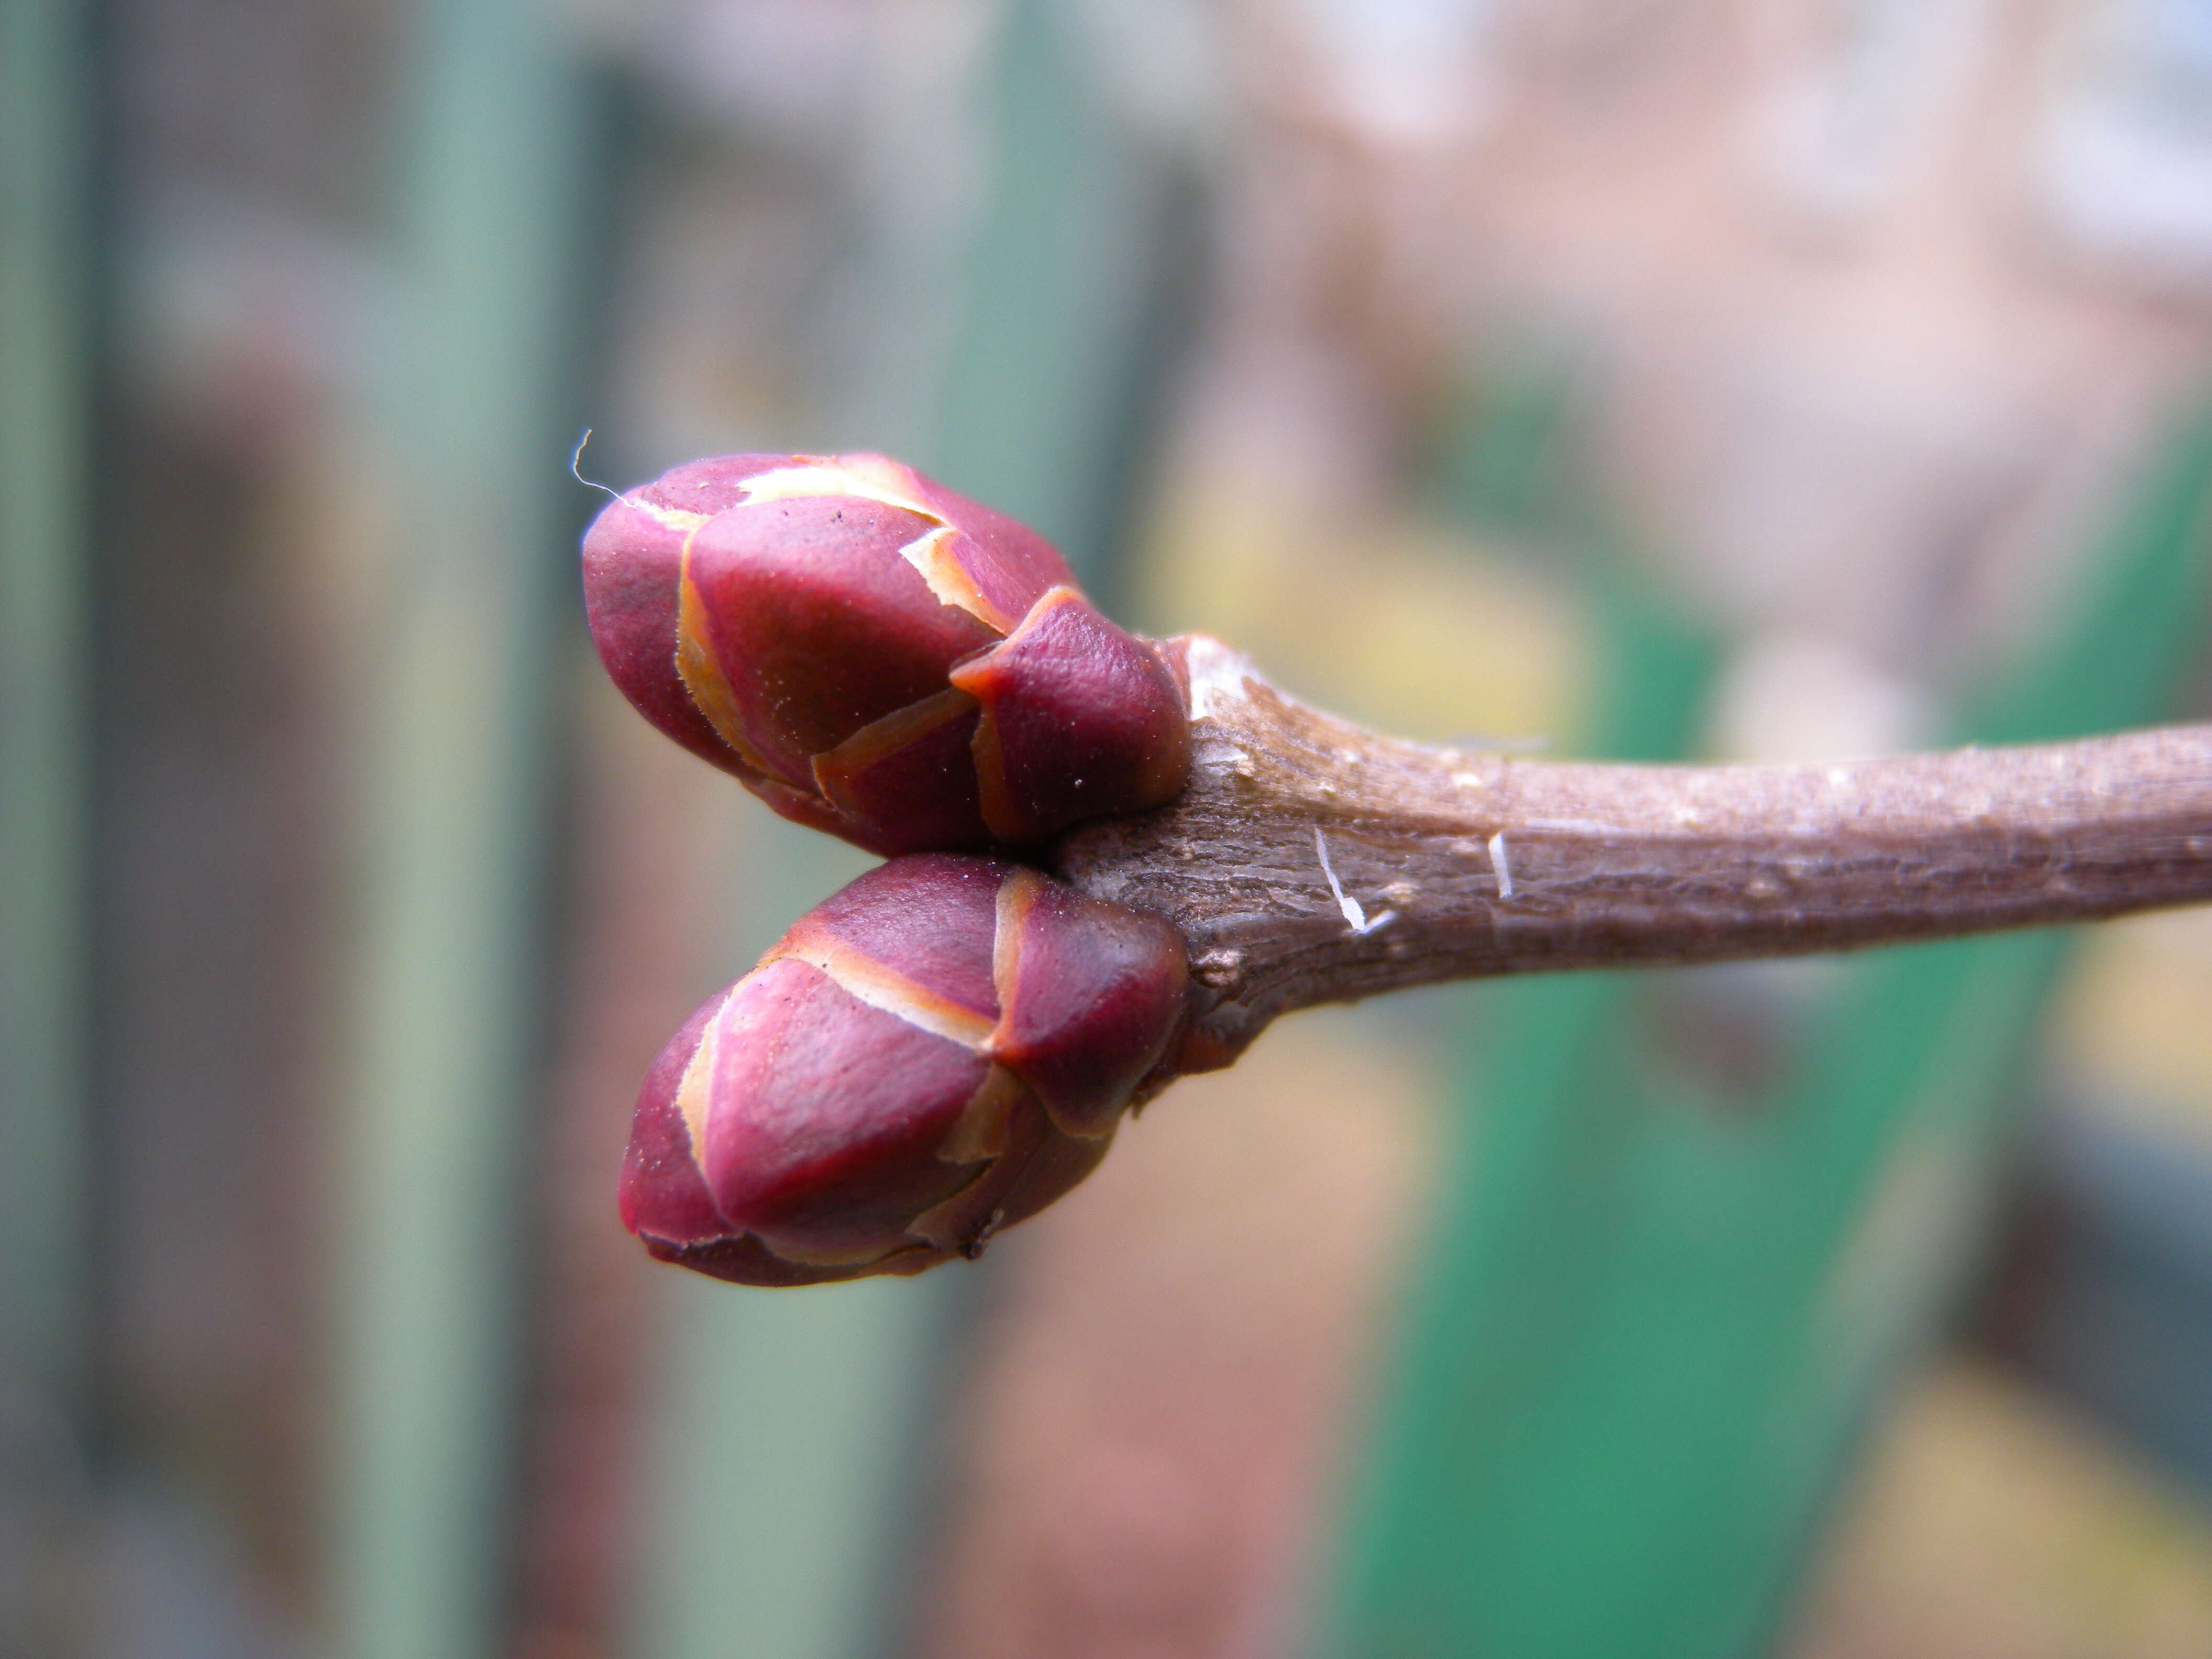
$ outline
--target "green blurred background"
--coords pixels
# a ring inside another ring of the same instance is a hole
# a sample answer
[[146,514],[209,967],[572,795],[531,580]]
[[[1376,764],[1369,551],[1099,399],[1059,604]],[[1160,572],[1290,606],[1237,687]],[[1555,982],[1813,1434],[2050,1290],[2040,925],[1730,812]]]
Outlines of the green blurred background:
[[1037,525],[1133,624],[1224,635],[1300,695],[1414,738],[1613,757],[1812,760],[2212,716],[2212,2],[2129,0],[0,0],[0,1656],[82,1659],[2198,1659],[2212,1644],[2212,915],[1821,961],[1462,988],[1301,1017],[1144,1114],[1092,1183],[970,1267],[896,1284],[753,1293],[653,1267],[613,1219],[611,1180],[642,1069],[684,1014],[866,860],[781,823],[636,720],[599,674],[580,623],[573,550],[598,501],[568,470],[619,486],[715,451],[884,449]]

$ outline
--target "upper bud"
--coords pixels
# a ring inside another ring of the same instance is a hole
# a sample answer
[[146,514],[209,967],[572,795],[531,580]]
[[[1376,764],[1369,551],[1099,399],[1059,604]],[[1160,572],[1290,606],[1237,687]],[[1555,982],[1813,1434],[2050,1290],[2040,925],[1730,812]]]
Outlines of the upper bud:
[[738,455],[690,463],[619,497],[600,514],[584,541],[585,590],[592,629],[607,672],[643,714],[692,751],[733,773],[781,814],[886,854],[1032,842],[1085,817],[1152,807],[1181,791],[1190,760],[1186,695],[1159,653],[1105,619],[1081,596],[1059,554],[1035,532],[878,454],[834,457]]
[[657,1060],[639,1099],[620,1190],[623,1220],[656,1256],[738,1282],[785,1285],[925,1269],[957,1254],[976,1255],[991,1235],[1056,1199],[1096,1167],[1135,1091],[1160,1060],[1184,1018],[1188,981],[1181,937],[1159,916],[1085,896],[1027,867],[974,857],[916,854],[866,873],[800,920],[752,972],[696,1012]]

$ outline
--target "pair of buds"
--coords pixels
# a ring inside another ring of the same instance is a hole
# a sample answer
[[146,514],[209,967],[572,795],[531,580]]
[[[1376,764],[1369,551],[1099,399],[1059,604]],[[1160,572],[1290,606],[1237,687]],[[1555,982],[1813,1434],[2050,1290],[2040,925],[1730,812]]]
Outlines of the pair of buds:
[[1173,659],[1097,614],[1042,537],[885,458],[738,455],[690,463],[615,500],[586,536],[583,574],[592,631],[608,673],[643,715],[688,750],[733,775],[778,813],[892,858],[802,918],[750,974],[697,1010],[655,1061],[639,1101],[620,1191],[623,1220],[656,1256],[740,1283],[790,1285],[915,1271],[980,1250],[994,1232],[1047,1205],[1097,1166],[1127,1106],[1164,1079],[1188,993],[1182,940],[1161,917],[1085,896],[1006,857],[1087,817],[1153,807],[1181,792],[1190,764],[1187,693]]

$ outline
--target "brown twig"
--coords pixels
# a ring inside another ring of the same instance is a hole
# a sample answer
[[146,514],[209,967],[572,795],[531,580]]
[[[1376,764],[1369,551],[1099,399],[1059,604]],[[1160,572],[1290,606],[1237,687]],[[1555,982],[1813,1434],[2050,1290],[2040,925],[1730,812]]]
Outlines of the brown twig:
[[1507,973],[1799,954],[2103,917],[2212,899],[2212,726],[2179,727],[2070,743],[1799,766],[1662,766],[1557,763],[1416,745],[1382,737],[1286,698],[1220,641],[1194,635],[1182,643],[1192,672],[1194,763],[1188,791],[1170,806],[1078,827],[1054,846],[1048,866],[1084,891],[1166,915],[1188,940],[1199,997],[1180,1071],[1225,1065],[1279,1013],[1424,983]]

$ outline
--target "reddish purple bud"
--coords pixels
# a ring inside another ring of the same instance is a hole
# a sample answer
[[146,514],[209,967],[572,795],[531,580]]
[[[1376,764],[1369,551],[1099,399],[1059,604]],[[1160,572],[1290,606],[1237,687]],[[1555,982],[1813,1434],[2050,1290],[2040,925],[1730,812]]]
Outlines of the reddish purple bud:
[[787,1285],[922,1270],[957,1255],[976,1255],[992,1235],[1055,1200],[1097,1166],[1135,1091],[1161,1060],[1183,1018],[1188,980],[1181,939],[1161,917],[1082,896],[1029,868],[981,858],[930,854],[899,859],[860,878],[799,921],[753,972],[696,1012],[657,1060],[640,1097],[620,1189],[623,1219],[656,1256],[741,1283]]
[[887,854],[1034,842],[1084,817],[1158,805],[1182,789],[1190,755],[1183,686],[1154,648],[1107,622],[1080,596],[1057,552],[1035,533],[880,455],[836,457],[739,455],[693,463],[619,498],[602,513],[584,541],[585,592],[594,637],[611,676],[643,714],[692,751],[734,774],[781,813]]
[[974,698],[983,713],[974,748],[983,815],[1005,840],[1019,842],[1040,838],[1079,820],[1164,801],[1181,792],[1190,758],[1187,701],[1180,684],[1158,653],[1099,615],[1073,587],[1062,585],[1042,595],[1011,635],[951,672],[952,685]]

